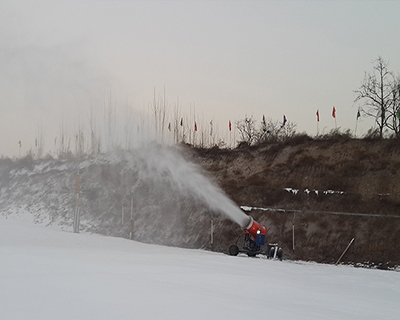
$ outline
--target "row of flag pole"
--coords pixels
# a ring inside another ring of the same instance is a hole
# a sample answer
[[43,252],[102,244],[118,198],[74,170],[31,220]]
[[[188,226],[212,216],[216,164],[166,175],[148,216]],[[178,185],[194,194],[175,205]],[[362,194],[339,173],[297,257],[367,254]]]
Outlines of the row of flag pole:
[[[287,121],[287,119],[285,115],[283,115],[283,120],[281,128],[283,128],[285,125]],[[213,122],[211,119],[210,124],[210,135],[212,135],[213,131]],[[230,120],[229,119],[228,126],[229,131],[232,131],[232,124]],[[194,131],[197,132],[198,130],[197,123],[195,120],[194,125]],[[266,126],[266,122],[264,114],[263,116],[263,123],[264,127]],[[170,131],[172,130],[171,123],[169,123],[168,126],[168,130]],[[180,126],[183,127],[183,118],[181,118],[180,122]]]
[[[333,105],[332,116],[336,121],[336,109]],[[319,113],[319,109],[317,109],[316,114],[317,118],[317,122],[321,121],[320,120]],[[359,115],[359,110],[358,113]],[[358,117],[357,118],[358,120]]]
[[[335,120],[335,128],[336,126],[336,109],[334,105],[332,111],[332,116]],[[318,123],[320,120],[319,109],[317,109],[316,114],[316,119]],[[286,125],[287,120],[285,115],[283,115],[283,118],[282,127]],[[210,135],[212,135],[213,129],[213,123],[211,119],[210,124]],[[360,119],[361,114],[359,109],[357,111],[356,120]],[[230,119],[229,121],[229,125],[228,126],[230,132],[232,129],[232,125]],[[194,130],[197,131],[197,123],[195,120],[194,126]],[[263,125],[266,126],[266,122],[264,114],[263,117]],[[400,108],[396,114],[399,119],[400,119]],[[183,118],[181,118],[180,125],[183,126]],[[168,129],[171,131],[171,123],[169,123]]]
[[[357,112],[356,116],[356,120],[355,135],[357,132],[357,128],[358,120],[361,116],[360,109],[358,109]],[[318,124],[320,121],[320,117],[319,110],[318,108],[316,112],[317,130],[317,136],[318,134]],[[336,127],[336,110],[335,106],[333,106],[332,111],[332,116],[335,120],[335,129]],[[213,120],[211,120],[209,124],[210,124],[210,136],[214,135],[213,134]],[[287,119],[285,115],[283,115],[283,119],[281,128],[283,128],[287,122]],[[266,125],[267,126],[265,117],[263,114],[262,123],[265,129]],[[228,123],[228,128],[231,133],[232,130],[232,124],[230,119]],[[194,131],[197,132],[198,130],[197,122],[195,120],[194,125]],[[396,113],[396,117],[400,120],[400,109],[398,109]],[[22,144],[22,143],[20,139],[18,142],[19,148],[21,154]],[[172,130],[171,123],[171,121],[168,126],[168,130],[170,131]],[[180,126],[183,127],[183,118],[181,118],[180,122]],[[37,139],[35,139],[35,146],[37,147],[38,143]],[[62,138],[62,145],[64,145],[64,138]],[[56,145],[57,138],[55,138],[54,142]]]
[[[359,119],[361,115],[360,110],[359,108],[357,111],[356,118],[356,122],[355,133],[356,135],[357,129],[358,119]],[[318,108],[316,112],[317,128],[317,136],[319,132],[318,124],[320,120],[319,114],[319,110]],[[335,128],[337,128],[336,119],[336,109],[334,105],[332,111],[332,116],[335,120]],[[398,112],[398,117],[400,120],[400,109]]]
[[[333,105],[332,113],[332,117],[336,120],[336,109]],[[316,117],[318,123],[320,121],[319,114],[319,109],[317,109],[316,113],[317,119]],[[358,120],[361,115],[360,113],[360,109],[357,110],[356,120]],[[400,118],[400,110],[399,108],[398,115],[399,120]]]
[[[319,110],[318,108],[316,112],[317,128],[317,136],[319,133],[319,123],[320,119]],[[335,129],[337,128],[336,117],[336,110],[335,106],[333,106],[332,113],[332,117],[334,118],[335,122]]]
[[[335,120],[335,128],[336,126],[336,109],[333,105],[332,114],[332,116]],[[318,123],[320,120],[319,108],[318,110],[317,108],[316,115],[317,118],[316,119]],[[283,118],[282,127],[284,127],[287,121],[287,119],[285,115],[283,115]],[[213,128],[213,123],[211,119],[210,124],[210,133],[212,136]],[[229,131],[233,130],[232,129],[232,125],[230,119],[228,125]],[[358,110],[356,120],[358,120],[361,115],[360,112],[360,110]],[[264,114],[262,122],[264,126],[266,126],[266,122]],[[194,125],[194,130],[197,131],[197,123],[195,120]],[[181,118],[180,125],[181,126],[183,126],[183,118]],[[169,123],[168,129],[171,131],[171,123]],[[399,110],[397,115],[400,120],[400,110]]]

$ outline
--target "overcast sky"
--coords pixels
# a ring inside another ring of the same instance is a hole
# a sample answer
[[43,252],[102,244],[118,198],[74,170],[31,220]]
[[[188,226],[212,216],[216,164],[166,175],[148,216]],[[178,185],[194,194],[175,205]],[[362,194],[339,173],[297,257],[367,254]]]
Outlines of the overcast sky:
[[[372,72],[372,63],[379,55],[389,62],[389,69],[400,74],[400,18],[400,1],[174,1],[70,1],[37,1],[1,0],[0,6],[0,155],[19,155],[18,140],[23,142],[22,153],[27,152],[33,146],[39,127],[50,141],[59,134],[62,122],[72,132],[77,123],[88,121],[90,106],[100,115],[111,94],[113,103],[122,109],[127,105],[140,113],[152,103],[155,88],[157,96],[165,93],[170,110],[178,103],[182,114],[193,117],[204,127],[213,119],[223,136],[228,127],[228,121],[242,120],[246,114],[261,122],[262,116],[281,121],[283,116],[297,124],[297,131],[315,135],[317,130],[316,109],[320,112],[319,132],[327,132],[335,126],[331,108],[336,107],[337,127],[355,129],[358,103],[354,103],[355,90],[359,87],[366,71]],[[356,133],[363,134],[373,125],[372,119],[360,118]]]

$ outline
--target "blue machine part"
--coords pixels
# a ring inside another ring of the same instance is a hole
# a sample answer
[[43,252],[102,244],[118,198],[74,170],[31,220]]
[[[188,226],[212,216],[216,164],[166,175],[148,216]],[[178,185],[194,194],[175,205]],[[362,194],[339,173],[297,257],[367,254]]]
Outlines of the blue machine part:
[[256,237],[256,243],[258,246],[262,246],[265,245],[265,234],[257,234]]

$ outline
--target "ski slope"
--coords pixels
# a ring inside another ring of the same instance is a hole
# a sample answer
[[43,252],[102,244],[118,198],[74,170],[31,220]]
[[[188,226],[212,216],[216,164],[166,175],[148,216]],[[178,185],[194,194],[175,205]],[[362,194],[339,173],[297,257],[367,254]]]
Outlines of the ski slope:
[[337,266],[285,261],[272,261],[264,258],[232,257],[224,254],[144,244],[124,239],[85,234],[76,234],[16,220],[9,220],[2,218],[0,224],[0,319],[15,320],[25,319],[34,320],[60,320],[83,319],[87,320],[152,319],[305,319],[363,319],[400,319],[400,272],[360,269],[347,266]]

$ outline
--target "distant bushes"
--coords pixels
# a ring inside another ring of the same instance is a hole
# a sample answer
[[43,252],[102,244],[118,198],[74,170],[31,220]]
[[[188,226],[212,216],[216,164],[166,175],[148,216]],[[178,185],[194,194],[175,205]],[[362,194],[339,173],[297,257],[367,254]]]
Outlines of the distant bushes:
[[[343,131],[339,128],[331,129],[328,133],[320,134],[315,136],[311,136],[304,132],[300,133],[296,133],[289,136],[283,136],[278,139],[267,139],[257,142],[253,146],[263,147],[264,146],[275,145],[292,146],[299,145],[314,141],[341,142],[343,142],[355,139],[359,140],[372,141],[382,140],[379,136],[379,130],[375,128],[370,128],[365,135],[360,138],[356,138],[349,128]],[[384,140],[387,141],[392,141],[393,145],[400,145],[400,140],[396,135],[387,136]],[[250,147],[249,143],[243,141],[238,144],[237,149],[244,149]]]
[[332,129],[329,133],[317,136],[316,139],[322,140],[339,141],[344,141],[354,139],[354,137],[349,128],[344,131],[340,131],[340,128],[334,128],[336,129]]
[[[319,134],[314,136],[310,135],[305,132],[297,133],[293,129],[284,131],[282,127],[280,132],[279,127],[275,126],[277,129],[264,135],[258,135],[254,142],[250,142],[243,140],[238,142],[234,149],[239,150],[254,150],[258,148],[267,147],[270,153],[275,153],[287,146],[292,146],[301,145],[313,142],[317,142],[326,143],[327,148],[332,143],[346,142],[351,140],[376,141],[385,141],[390,142],[387,148],[400,147],[400,136],[393,135],[385,135],[384,139],[380,139],[379,129],[375,128],[370,128],[364,136],[356,138],[350,129],[343,130],[339,127],[331,130],[327,133]],[[55,155],[48,153],[38,157],[32,150],[23,156],[10,158],[3,156],[0,157],[0,163],[11,162],[17,163],[21,165],[27,165],[36,160],[78,160],[92,156],[95,154],[85,153],[75,153],[69,150]],[[180,146],[184,149],[195,149],[197,153],[218,157],[222,155],[226,157],[234,157],[234,154],[230,153],[230,148],[218,146],[217,144],[208,147],[204,145],[200,147],[187,143],[177,143],[176,145]],[[118,152],[122,149],[114,149]]]

